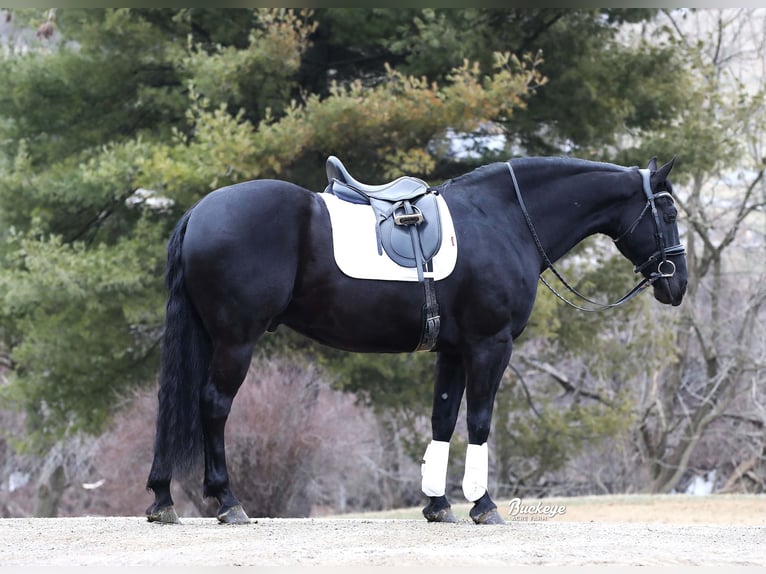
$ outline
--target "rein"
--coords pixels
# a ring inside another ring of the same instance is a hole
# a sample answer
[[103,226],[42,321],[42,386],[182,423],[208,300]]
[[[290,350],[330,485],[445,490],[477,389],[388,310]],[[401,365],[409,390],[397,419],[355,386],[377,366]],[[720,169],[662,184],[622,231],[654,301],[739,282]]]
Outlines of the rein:
[[547,266],[569,292],[595,307],[591,308],[578,305],[570,301],[553,287],[540,274],[540,280],[554,295],[565,303],[578,310],[589,312],[598,312],[618,307],[626,303],[659,279],[672,277],[675,273],[676,265],[666,257],[684,254],[686,249],[680,244],[667,247],[655,202],[658,197],[673,197],[667,190],[654,195],[650,183],[650,173],[648,169],[639,169],[643,183],[643,190],[647,198],[647,203],[639,215],[627,230],[614,240],[615,244],[622,240],[628,235],[632,234],[647,211],[651,210],[656,230],[656,238],[658,249],[644,262],[634,266],[634,272],[639,273],[656,261],[660,260],[656,271],[644,278],[631,290],[615,302],[606,304],[591,300],[570,285],[554,266],[547,254],[537,234],[524,201],[513,169],[510,160],[506,164],[509,170],[518,202],[536,246]]

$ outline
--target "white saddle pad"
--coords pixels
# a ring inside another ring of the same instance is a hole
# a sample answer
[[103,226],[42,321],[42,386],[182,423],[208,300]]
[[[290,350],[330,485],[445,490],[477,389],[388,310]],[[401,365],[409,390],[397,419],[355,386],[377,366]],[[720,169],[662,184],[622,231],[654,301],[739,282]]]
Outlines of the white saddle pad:
[[[336,262],[341,271],[352,278],[403,281],[418,281],[417,269],[402,267],[388,257],[384,250],[381,256],[378,252],[374,213],[369,205],[354,204],[341,200],[329,193],[317,193],[325,202],[329,211],[332,229],[334,256]],[[438,280],[446,278],[454,269],[457,258],[457,241],[451,216],[446,201],[438,194],[437,199],[442,229],[442,245],[432,260],[434,270],[423,275]]]

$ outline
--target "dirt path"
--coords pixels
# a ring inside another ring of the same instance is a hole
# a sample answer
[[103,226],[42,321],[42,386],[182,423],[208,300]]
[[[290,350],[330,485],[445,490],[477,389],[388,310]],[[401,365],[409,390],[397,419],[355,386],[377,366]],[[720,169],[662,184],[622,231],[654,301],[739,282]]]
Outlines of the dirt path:
[[118,566],[247,565],[395,566],[484,565],[766,565],[766,524],[761,513],[760,525],[643,522],[571,521],[556,519],[515,521],[505,526],[476,526],[472,524],[429,524],[419,519],[261,519],[248,526],[218,526],[213,519],[185,519],[181,526],[165,526],[147,523],[144,518],[105,518],[97,517],[42,519],[21,518],[0,520],[0,563],[4,566],[51,566],[112,565]]

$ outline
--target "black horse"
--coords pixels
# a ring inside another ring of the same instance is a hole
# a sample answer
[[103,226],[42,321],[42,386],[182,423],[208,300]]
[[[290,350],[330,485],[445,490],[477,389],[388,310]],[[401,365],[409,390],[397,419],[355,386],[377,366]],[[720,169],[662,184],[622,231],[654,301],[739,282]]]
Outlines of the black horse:
[[[147,484],[156,497],[146,513],[150,521],[178,522],[170,492],[171,476],[189,471],[204,453],[204,495],[220,502],[218,519],[226,524],[250,521],[230,488],[225,458],[224,429],[232,402],[244,378],[259,336],[281,324],[327,345],[348,351],[398,353],[416,349],[422,332],[423,287],[417,282],[351,279],[335,265],[328,209],[318,194],[283,180],[255,180],[219,189],[204,197],[180,219],[169,241],[166,274],[168,297],[158,397],[159,401],[153,463]],[[424,456],[422,490],[431,499],[423,514],[431,521],[455,521],[444,491],[448,447],[464,392],[467,403],[468,446],[463,487],[467,499],[474,502],[470,515],[478,524],[503,522],[487,491],[487,445],[496,391],[510,359],[513,341],[524,329],[534,305],[539,274],[586,237],[600,232],[616,240],[619,251],[632,262],[662,304],[680,305],[686,288],[687,273],[668,176],[673,161],[659,168],[653,159],[648,170],[568,158],[527,158],[484,166],[437,186],[453,217],[459,252],[453,273],[434,284],[440,312],[432,419],[432,440]]]

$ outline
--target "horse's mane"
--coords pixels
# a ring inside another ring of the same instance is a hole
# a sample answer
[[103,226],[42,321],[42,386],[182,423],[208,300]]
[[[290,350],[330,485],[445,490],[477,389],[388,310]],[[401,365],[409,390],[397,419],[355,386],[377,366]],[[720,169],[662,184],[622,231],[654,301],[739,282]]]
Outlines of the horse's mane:
[[501,169],[508,169],[504,167],[504,162],[496,162],[480,166],[466,173],[452,178],[446,182],[446,184],[457,183],[468,183],[477,179],[485,179],[488,175],[493,174]]
[[543,156],[541,157],[532,157],[512,159],[514,166],[522,166],[558,168],[574,172],[589,171],[627,171],[635,168],[623,166],[607,162],[601,162],[577,158],[562,156]]
[[[563,156],[540,156],[534,157],[513,158],[512,161],[514,168],[553,169],[569,172],[573,174],[588,171],[627,171],[637,169],[633,167],[628,167],[606,162],[600,162]],[[478,167],[466,173],[451,179],[448,183],[459,183],[466,184],[479,179],[484,179],[501,171],[507,172],[506,162],[496,162]]]

